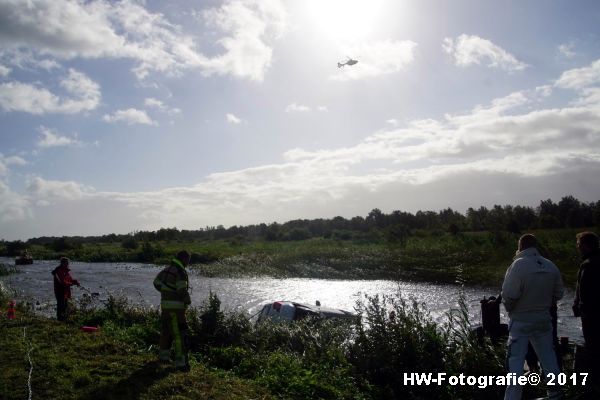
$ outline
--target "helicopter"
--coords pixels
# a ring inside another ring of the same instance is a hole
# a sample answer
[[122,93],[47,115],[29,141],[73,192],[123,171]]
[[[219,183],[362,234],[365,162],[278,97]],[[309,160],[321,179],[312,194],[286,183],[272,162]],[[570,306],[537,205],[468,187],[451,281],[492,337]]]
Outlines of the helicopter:
[[347,65],[350,66],[354,65],[358,63],[358,61],[349,57],[348,56],[348,60],[346,62],[342,63],[338,62],[338,64],[337,62],[338,68],[340,68]]

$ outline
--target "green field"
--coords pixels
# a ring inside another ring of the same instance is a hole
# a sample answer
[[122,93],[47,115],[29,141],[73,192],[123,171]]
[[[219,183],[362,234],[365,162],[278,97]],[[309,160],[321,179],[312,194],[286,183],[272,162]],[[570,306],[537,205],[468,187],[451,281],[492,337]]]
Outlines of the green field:
[[[37,259],[56,259],[63,254],[75,260],[93,262],[141,262],[164,263],[179,250],[186,249],[193,253],[192,265],[204,275],[222,277],[267,275],[279,277],[306,277],[330,279],[397,279],[475,285],[500,285],[506,269],[513,257],[519,235],[505,232],[468,232],[456,234],[422,231],[411,235],[402,243],[389,242],[378,237],[349,240],[318,238],[293,241],[229,240],[179,241],[178,240],[146,242],[134,249],[125,248],[121,242],[102,243],[94,242],[85,242],[59,252],[47,246],[31,245],[28,251]],[[574,243],[577,230],[572,229],[534,230],[540,241],[542,252],[559,266],[568,285],[574,283],[579,262]]]
[[[103,304],[94,306],[85,300],[79,301],[66,324],[35,316],[19,305],[16,320],[0,319],[0,398],[8,400],[30,398],[59,399],[359,399],[493,399],[503,398],[504,386],[477,387],[444,385],[412,386],[403,384],[403,373],[410,372],[460,374],[478,376],[504,374],[505,344],[481,343],[472,335],[464,301],[459,309],[449,311],[447,323],[436,323],[423,306],[397,297],[365,297],[356,305],[360,321],[345,322],[306,320],[288,324],[253,324],[240,314],[226,314],[221,311],[219,299],[212,295],[201,307],[189,309],[187,315],[190,328],[191,372],[177,372],[172,366],[156,363],[159,332],[159,318],[157,310],[137,308],[120,299],[111,297]],[[526,398],[543,396],[543,388],[527,386],[525,392]],[[98,332],[85,333],[78,328],[87,325],[99,326]],[[0,288],[0,303],[6,304],[8,293]],[[567,386],[568,393],[575,394],[580,387]]]

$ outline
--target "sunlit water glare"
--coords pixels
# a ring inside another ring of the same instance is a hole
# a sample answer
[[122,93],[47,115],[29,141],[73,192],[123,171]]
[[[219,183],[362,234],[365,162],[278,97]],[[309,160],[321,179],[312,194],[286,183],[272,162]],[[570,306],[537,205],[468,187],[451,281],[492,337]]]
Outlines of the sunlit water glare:
[[[428,309],[437,322],[444,321],[449,310],[458,308],[459,292],[463,292],[468,305],[472,323],[480,323],[479,300],[485,296],[497,295],[501,284],[496,288],[474,287],[462,288],[458,286],[383,280],[333,280],[300,278],[280,279],[263,277],[255,278],[209,278],[198,275],[193,269],[189,272],[193,305],[199,305],[206,300],[211,291],[221,299],[223,309],[243,312],[250,316],[256,314],[264,303],[277,300],[287,300],[314,304],[317,299],[324,306],[352,311],[360,297],[367,295],[395,295],[399,293],[407,299],[414,298]],[[161,297],[152,285],[153,279],[160,270],[159,266],[133,263],[93,263],[71,262],[72,276],[80,281],[85,290],[74,288],[72,296],[76,299],[89,292],[97,292],[103,300],[110,294],[127,297],[131,302],[142,305],[158,307]],[[57,265],[57,261],[38,261],[31,265],[17,267],[20,272],[0,279],[17,292],[17,297],[33,303],[39,312],[49,316],[53,315],[55,305],[51,272]],[[572,316],[570,307],[573,297],[573,291],[568,289],[565,298],[559,302],[559,334],[581,342],[580,321]],[[12,264],[14,260],[0,257],[0,263]],[[503,312],[501,317],[506,323],[506,316]]]

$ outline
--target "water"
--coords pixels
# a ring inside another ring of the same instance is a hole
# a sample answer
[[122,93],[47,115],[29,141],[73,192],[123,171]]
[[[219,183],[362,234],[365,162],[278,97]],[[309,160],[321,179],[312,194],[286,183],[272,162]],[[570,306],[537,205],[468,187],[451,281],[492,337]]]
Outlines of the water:
[[[297,278],[293,279],[257,278],[208,278],[189,271],[192,305],[198,305],[205,301],[211,291],[219,297],[225,310],[245,312],[248,316],[256,314],[264,303],[277,300],[287,300],[314,304],[317,299],[324,306],[352,311],[361,296],[380,294],[394,295],[399,293],[406,298],[414,298],[423,303],[438,322],[444,321],[447,310],[457,309],[460,287],[453,285],[444,285],[383,280],[333,280]],[[85,290],[74,287],[72,291],[75,299],[79,298],[88,291],[100,293],[100,298],[105,298],[110,294],[127,297],[132,303],[157,307],[160,303],[160,296],[151,283],[162,267],[147,264],[129,263],[93,263],[71,262],[71,275],[80,281]],[[55,261],[36,261],[33,265],[17,266],[19,273],[0,278],[17,292],[18,297],[38,304],[37,309],[48,316],[53,315],[55,304],[51,271],[59,264]],[[579,320],[573,317],[571,311],[573,291],[569,289],[558,305],[558,336],[567,336],[579,343],[582,339]],[[480,323],[479,300],[485,296],[498,295],[500,282],[497,288],[475,287],[464,288],[471,322]],[[0,263],[13,264],[14,260],[0,257]],[[507,319],[506,314],[501,314],[504,323]]]

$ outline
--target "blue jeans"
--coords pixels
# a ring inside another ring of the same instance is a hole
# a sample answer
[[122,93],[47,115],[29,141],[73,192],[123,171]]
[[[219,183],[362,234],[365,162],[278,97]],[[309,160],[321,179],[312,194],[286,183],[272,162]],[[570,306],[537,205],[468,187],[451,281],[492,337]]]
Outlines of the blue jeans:
[[[507,345],[507,365],[509,373],[515,373],[518,377],[524,375],[524,363],[530,341],[538,357],[542,367],[543,378],[550,373],[558,375],[560,371],[557,361],[553,345],[553,334],[551,322],[549,318],[547,321],[534,322],[512,321],[509,322],[509,337]],[[522,386],[518,385],[510,385],[506,388],[504,400],[520,400],[522,396]],[[558,399],[562,398],[562,389],[555,386],[553,387],[548,387],[548,399]]]

